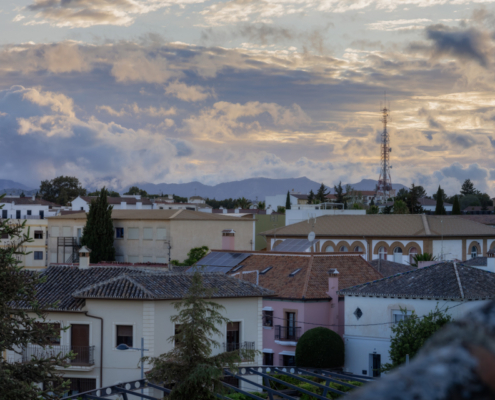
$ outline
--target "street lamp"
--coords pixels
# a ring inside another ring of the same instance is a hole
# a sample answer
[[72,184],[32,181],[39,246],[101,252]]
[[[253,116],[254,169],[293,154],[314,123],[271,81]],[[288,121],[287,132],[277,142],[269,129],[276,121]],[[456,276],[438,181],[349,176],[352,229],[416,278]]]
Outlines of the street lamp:
[[[143,359],[144,355],[144,351],[149,351],[149,349],[145,349],[144,346],[144,338],[141,338],[141,348],[139,348],[131,347],[123,343],[118,345],[116,348],[118,350],[140,350],[141,352],[141,379],[144,380],[144,363],[142,359]],[[143,394],[143,386],[141,386],[141,394]],[[143,399],[142,395],[140,399]]]

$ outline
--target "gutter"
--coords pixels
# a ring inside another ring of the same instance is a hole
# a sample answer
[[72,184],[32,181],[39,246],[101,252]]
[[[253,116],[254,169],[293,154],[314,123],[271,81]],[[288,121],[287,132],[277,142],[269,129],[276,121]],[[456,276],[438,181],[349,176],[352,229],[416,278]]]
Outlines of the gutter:
[[100,387],[103,387],[103,327],[104,329],[103,322],[103,318],[91,315],[88,314],[87,310],[85,313],[84,311],[85,316],[92,318],[99,319],[101,323],[101,327],[100,346]]

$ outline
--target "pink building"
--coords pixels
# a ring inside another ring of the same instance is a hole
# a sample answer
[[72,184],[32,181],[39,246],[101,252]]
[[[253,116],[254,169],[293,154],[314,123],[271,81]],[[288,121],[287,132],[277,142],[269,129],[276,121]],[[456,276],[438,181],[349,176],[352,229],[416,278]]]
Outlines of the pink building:
[[275,292],[275,296],[263,298],[263,345],[264,365],[286,366],[295,364],[295,351],[298,340],[304,332],[318,326],[325,326],[343,335],[344,331],[344,298],[338,296],[336,292],[342,289],[382,278],[383,276],[361,257],[360,253],[310,253],[245,252],[237,266],[230,268],[229,274],[262,286]]

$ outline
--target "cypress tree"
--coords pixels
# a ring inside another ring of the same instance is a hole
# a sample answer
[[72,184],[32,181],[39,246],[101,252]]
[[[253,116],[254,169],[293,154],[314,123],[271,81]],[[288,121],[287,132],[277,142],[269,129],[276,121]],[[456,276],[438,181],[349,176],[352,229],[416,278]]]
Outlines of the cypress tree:
[[313,204],[313,203],[315,199],[315,195],[313,191],[311,190],[310,190],[307,201],[308,203],[306,204]]
[[455,195],[454,198],[452,210],[452,215],[460,215],[461,213],[460,205],[459,200],[457,195]]
[[446,215],[446,211],[444,206],[443,195],[444,195],[443,191],[439,185],[436,196],[436,205],[435,214],[438,215]]
[[286,205],[285,209],[290,211],[291,207],[290,192],[288,190],[287,195],[286,201]]
[[81,243],[91,249],[90,258],[91,263],[97,263],[101,261],[115,261],[114,236],[114,229],[111,216],[113,207],[108,204],[107,196],[107,192],[104,187],[100,192],[96,199],[91,202],[89,213],[87,215],[87,221],[83,231],[83,235]]

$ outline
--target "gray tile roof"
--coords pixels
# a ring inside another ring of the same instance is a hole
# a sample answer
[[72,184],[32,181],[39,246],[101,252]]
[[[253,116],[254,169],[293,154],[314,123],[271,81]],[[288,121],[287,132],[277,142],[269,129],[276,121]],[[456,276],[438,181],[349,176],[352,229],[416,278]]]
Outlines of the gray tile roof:
[[[188,273],[164,272],[157,274],[124,274],[106,281],[91,285],[78,291],[73,294],[74,297],[79,298],[118,299],[147,299],[151,300],[176,299],[181,299],[186,295],[192,282],[193,274]],[[249,282],[233,278],[223,273],[200,273],[203,277],[203,283],[206,288],[213,288],[217,289],[212,298],[248,297],[269,296],[274,294],[272,290],[265,289]]]
[[[46,279],[44,283],[39,284],[37,290],[37,299],[43,308],[48,310],[71,311],[81,311],[85,303],[85,298],[143,299],[179,299],[187,292],[192,275],[174,272],[160,272],[149,270],[144,267],[94,266],[87,269],[81,269],[71,266],[51,266],[39,274]],[[219,292],[215,297],[241,297],[271,295],[271,291],[259,287],[248,282],[244,282],[221,274],[212,277],[205,273],[205,285],[219,288]],[[16,307],[30,309],[30,305],[19,303]],[[57,303],[55,307],[49,308],[44,306]],[[26,271],[31,274],[38,272]]]
[[495,297],[495,273],[488,272],[459,263],[447,262],[441,262],[434,265],[410,271],[378,280],[340,290],[339,294],[346,295],[384,297],[397,297],[431,299],[460,299],[469,300],[490,299]]
[[376,260],[369,261],[373,268],[379,272],[386,277],[409,271],[415,269],[409,265],[398,263],[386,260],[380,260],[376,259]]
[[467,260],[462,262],[462,264],[470,266],[481,266],[486,267],[487,265],[487,257],[475,257],[477,258]]

